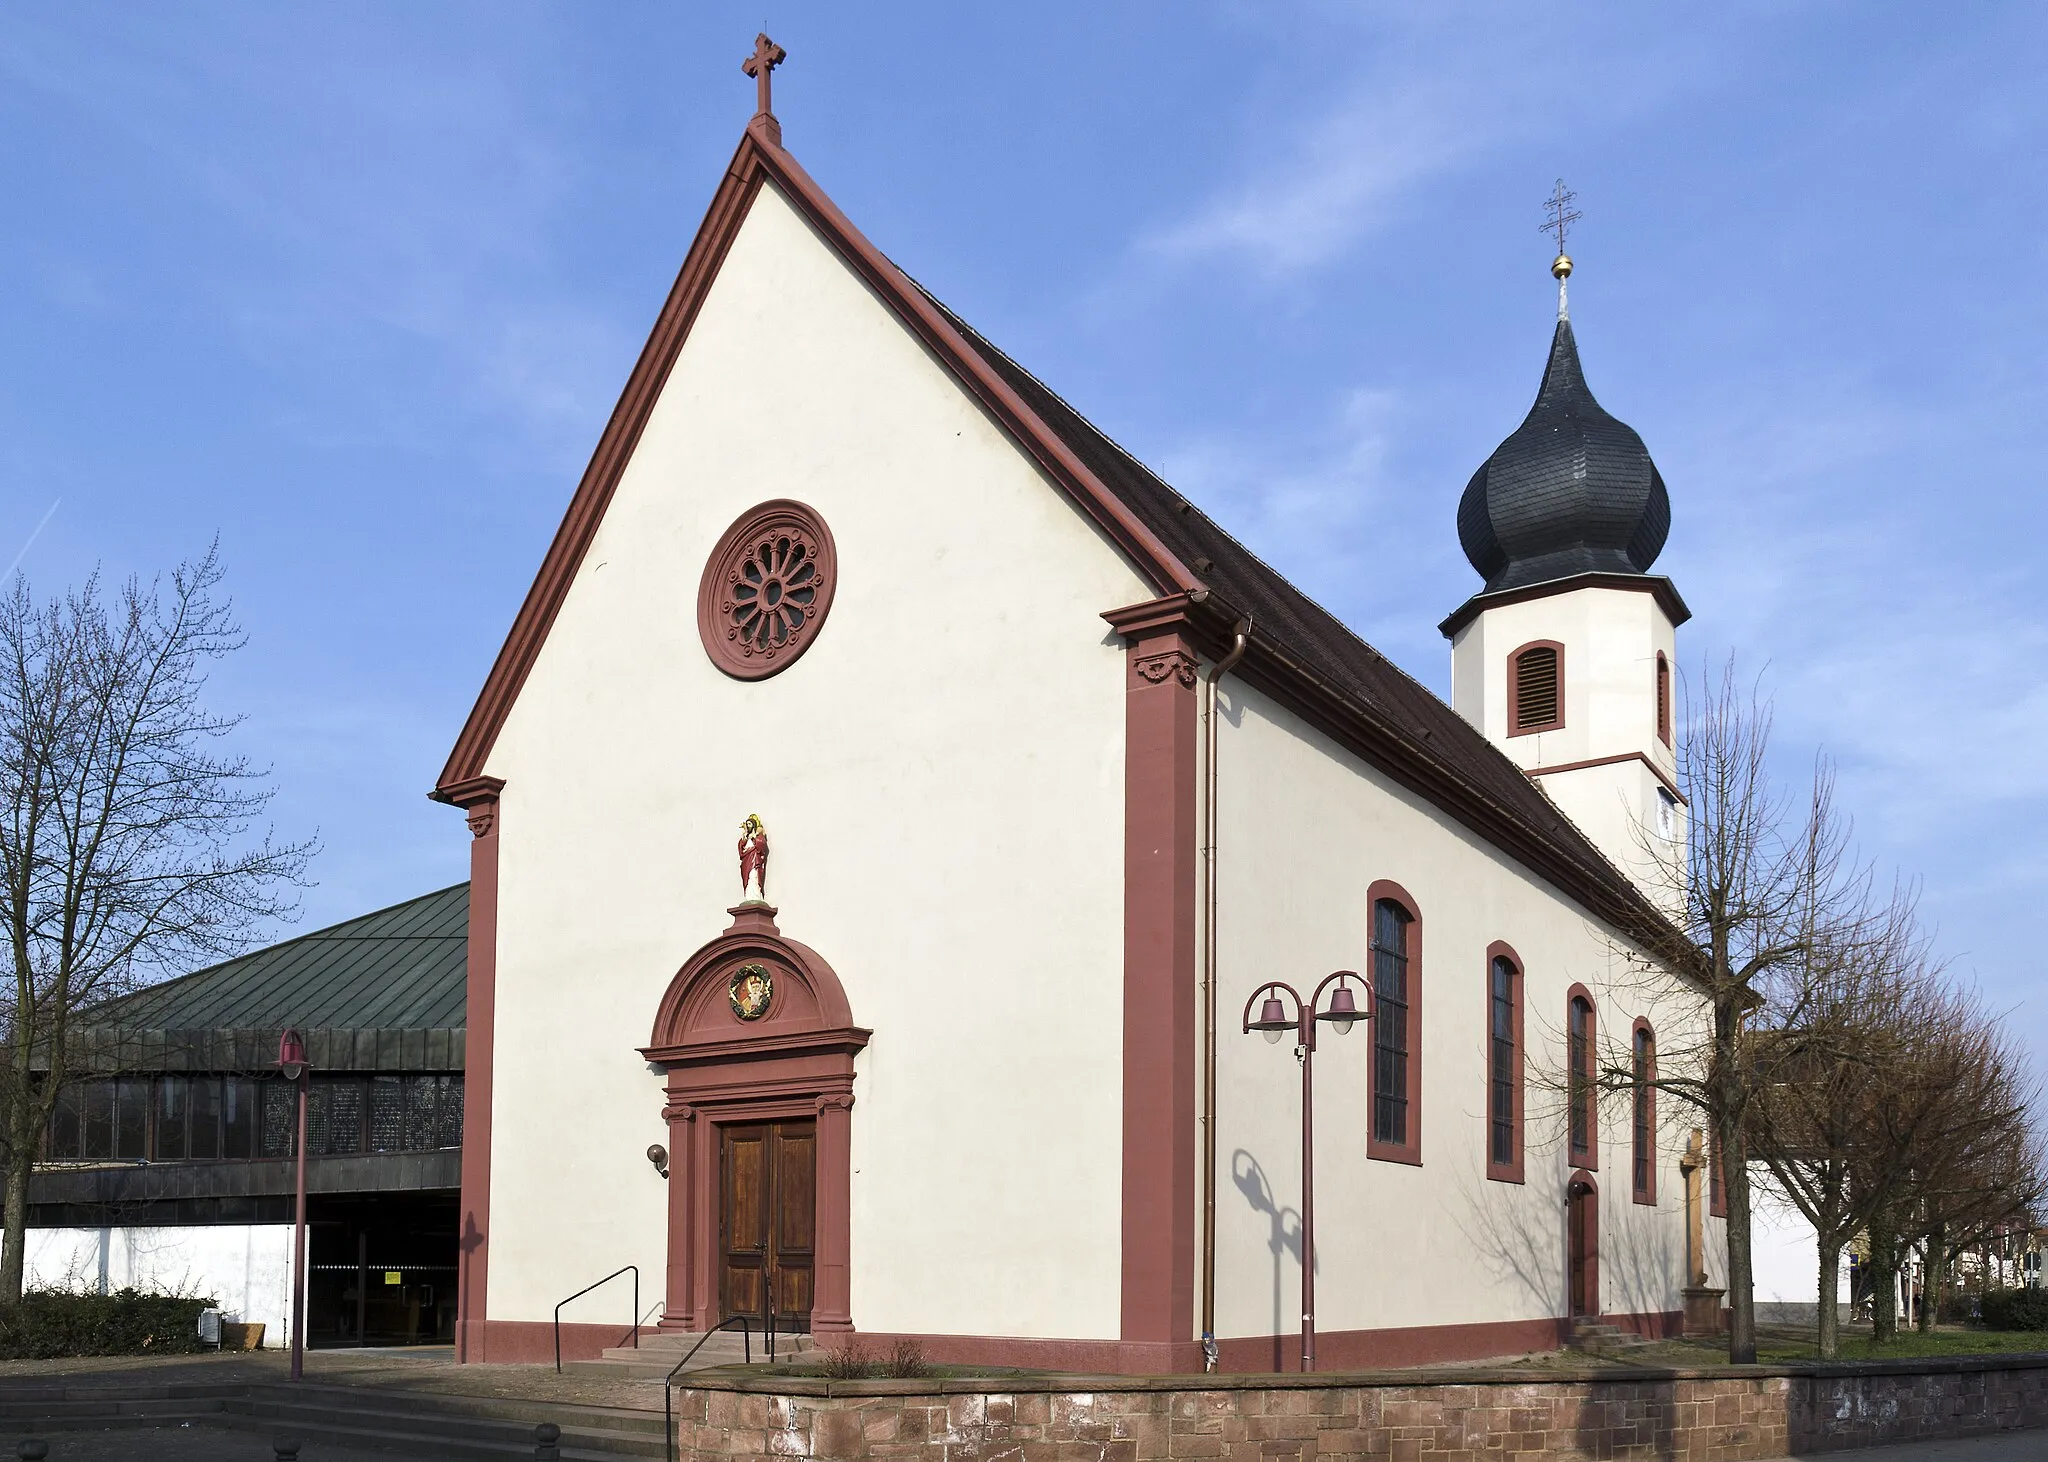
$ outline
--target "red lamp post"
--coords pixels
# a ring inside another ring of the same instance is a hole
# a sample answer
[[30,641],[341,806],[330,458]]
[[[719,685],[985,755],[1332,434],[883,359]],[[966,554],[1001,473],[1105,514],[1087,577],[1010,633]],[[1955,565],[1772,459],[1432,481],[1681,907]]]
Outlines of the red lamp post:
[[[1317,1022],[1329,1022],[1337,1035],[1347,1034],[1356,1021],[1368,1018],[1368,1012],[1359,1009],[1348,981],[1358,978],[1355,971],[1341,970],[1324,977],[1306,1002],[1285,982],[1271,980],[1254,991],[1245,1005],[1243,1031],[1259,1031],[1268,1043],[1277,1044],[1285,1032],[1295,1031],[1302,1074],[1302,1372],[1314,1371],[1315,1258],[1313,1188],[1313,1066]],[[1324,993],[1334,982],[1337,986],[1327,1009],[1318,1010]],[[1263,996],[1258,1020],[1252,1019],[1252,1007]],[[1282,993],[1293,1001],[1294,1014],[1289,1016]]]
[[306,1280],[306,1187],[307,1075],[309,1067],[305,1041],[298,1030],[287,1028],[281,1035],[277,1063],[281,1075],[296,1088],[296,1159],[292,1318],[291,1325],[291,1380],[302,1380],[303,1366]]

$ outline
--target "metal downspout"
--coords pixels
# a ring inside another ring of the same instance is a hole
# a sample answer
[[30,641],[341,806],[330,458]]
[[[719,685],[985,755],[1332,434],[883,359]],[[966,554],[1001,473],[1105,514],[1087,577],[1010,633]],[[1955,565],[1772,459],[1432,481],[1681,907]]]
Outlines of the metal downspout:
[[1204,878],[1203,925],[1203,1104],[1201,1117],[1203,1156],[1203,1241],[1201,1287],[1201,1329],[1205,1371],[1214,1372],[1218,1365],[1215,1320],[1216,1103],[1217,1039],[1216,941],[1218,897],[1216,815],[1217,788],[1216,685],[1245,655],[1253,621],[1248,617],[1236,624],[1232,649],[1207,672],[1204,711],[1204,781],[1202,821]]

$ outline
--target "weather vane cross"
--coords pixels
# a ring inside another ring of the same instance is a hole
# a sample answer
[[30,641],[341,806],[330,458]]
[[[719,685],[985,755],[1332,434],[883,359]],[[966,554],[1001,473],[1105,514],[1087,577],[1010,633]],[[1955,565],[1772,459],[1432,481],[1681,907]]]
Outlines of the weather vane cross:
[[772,116],[771,91],[771,72],[786,59],[786,51],[774,43],[764,32],[757,35],[754,52],[742,62],[743,73],[757,80],[757,116]]
[[1561,177],[1556,182],[1553,193],[1544,203],[1546,218],[1539,231],[1555,234],[1558,254],[1562,257],[1566,252],[1566,239],[1569,226],[1582,218],[1582,213],[1571,206],[1575,201],[1577,195],[1567,188]]

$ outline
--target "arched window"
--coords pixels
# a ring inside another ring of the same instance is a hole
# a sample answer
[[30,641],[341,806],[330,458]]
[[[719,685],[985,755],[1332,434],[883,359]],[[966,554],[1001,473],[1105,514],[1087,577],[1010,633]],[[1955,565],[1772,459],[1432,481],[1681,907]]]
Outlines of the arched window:
[[1656,1203],[1655,1102],[1655,1036],[1647,1021],[1637,1019],[1632,1040],[1632,1192],[1635,1203],[1652,1205]]
[[1523,980],[1519,961],[1510,947],[1496,942],[1488,951],[1487,1118],[1487,1176],[1496,1181],[1523,1182],[1523,1089],[1522,1026]]
[[1414,1163],[1420,1163],[1420,1086],[1421,1048],[1420,927],[1412,900],[1395,885],[1381,881],[1369,889],[1371,976],[1374,1002],[1372,1026],[1371,1107],[1367,1157]]
[[1669,662],[1664,652],[1658,651],[1655,658],[1655,716],[1656,734],[1668,748],[1673,745],[1671,679]]
[[1508,663],[1508,692],[1509,734],[1513,736],[1561,728],[1564,724],[1563,677],[1563,645],[1553,641],[1538,641],[1521,647],[1510,655]]
[[1598,1147],[1595,1068],[1596,1023],[1593,1003],[1582,987],[1574,986],[1568,1001],[1568,1133],[1570,1160],[1576,1166],[1594,1170],[1598,1165]]

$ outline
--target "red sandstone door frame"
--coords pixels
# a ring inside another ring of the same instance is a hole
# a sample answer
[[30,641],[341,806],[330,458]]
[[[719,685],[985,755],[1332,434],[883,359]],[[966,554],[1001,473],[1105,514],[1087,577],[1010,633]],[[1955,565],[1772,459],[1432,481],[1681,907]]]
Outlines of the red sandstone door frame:
[[1601,1312],[1599,1249],[1599,1193],[1597,1181],[1588,1170],[1574,1171],[1567,1185],[1566,1220],[1567,1261],[1567,1318],[1572,1321],[1597,1319]]
[[[853,1025],[843,990],[829,965],[809,948],[781,936],[767,904],[744,904],[733,910],[734,925],[694,954],[671,981],[656,1017],[652,1042],[640,1053],[666,1073],[663,1116],[670,1133],[668,1276],[661,1329],[703,1331],[718,1322],[720,1162],[719,1126],[807,1118],[817,1121],[814,1295],[812,1334],[850,1332],[851,1123],[855,1058],[871,1033]],[[742,965],[769,971],[774,991],[766,1014],[748,1022],[738,1015],[728,992],[733,975]]]

